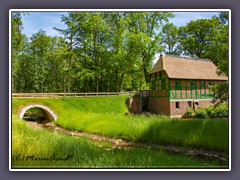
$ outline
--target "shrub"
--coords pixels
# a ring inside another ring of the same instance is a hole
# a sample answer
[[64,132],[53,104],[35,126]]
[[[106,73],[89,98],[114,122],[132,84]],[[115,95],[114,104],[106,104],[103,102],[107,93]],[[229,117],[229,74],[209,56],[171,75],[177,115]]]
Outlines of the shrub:
[[215,118],[228,118],[228,103],[223,103],[221,104],[216,107],[214,107],[210,114],[210,117]]
[[212,104],[211,106],[207,107],[205,107],[205,108],[207,112],[209,117],[211,117],[211,115],[213,112],[215,108]]
[[[207,107],[203,107],[195,111],[195,113],[194,117],[199,118],[209,118],[207,117],[216,118],[228,118],[228,103],[222,103],[217,106],[216,107],[212,105],[212,106]],[[187,115],[187,112],[186,113]]]
[[198,118],[208,118],[208,113],[206,109],[207,108],[199,108],[201,109],[197,109],[195,112],[195,117]]
[[186,118],[193,118],[195,114],[194,110],[191,108],[187,109],[187,110],[183,117]]

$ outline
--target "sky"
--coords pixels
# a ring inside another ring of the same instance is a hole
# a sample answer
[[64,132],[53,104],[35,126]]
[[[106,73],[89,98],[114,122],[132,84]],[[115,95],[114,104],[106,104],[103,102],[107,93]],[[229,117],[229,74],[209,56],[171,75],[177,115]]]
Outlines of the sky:
[[[24,29],[23,28],[23,33],[27,35],[27,37],[31,37],[31,35],[37,32],[41,29],[46,31],[46,34],[51,36],[60,35],[57,31],[52,28],[56,27],[60,29],[65,29],[66,27],[61,21],[61,16],[63,15],[67,15],[67,12],[28,12],[30,13],[25,13],[25,14],[22,18],[23,25]],[[178,27],[183,26],[185,26],[189,21],[194,20],[206,18],[210,18],[215,15],[218,15],[218,12],[174,12],[175,17],[168,20],[172,23]]]

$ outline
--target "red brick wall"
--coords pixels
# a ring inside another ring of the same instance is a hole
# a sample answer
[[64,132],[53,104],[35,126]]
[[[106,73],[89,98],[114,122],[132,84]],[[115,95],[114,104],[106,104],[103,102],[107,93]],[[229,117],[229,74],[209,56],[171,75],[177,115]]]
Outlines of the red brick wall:
[[[170,114],[171,118],[173,116],[179,116],[179,117],[185,114],[185,113],[188,108],[188,101],[171,101],[170,104]],[[179,102],[179,109],[176,108],[176,102]]]
[[127,104],[130,112],[136,114],[141,113],[141,101],[139,97],[131,97],[127,99]]
[[[197,109],[201,107],[205,107],[210,105],[212,104],[211,100],[203,100],[193,101],[195,100],[187,101],[169,101],[169,99],[167,98],[150,98],[148,107],[150,112],[155,113],[162,113],[165,115],[173,117],[182,117],[185,113],[188,108],[188,102],[191,102],[191,108],[195,108]],[[179,102],[179,109],[176,108],[176,102]],[[198,105],[196,104],[195,103],[195,102],[199,104]]]
[[[201,107],[206,107],[212,104],[211,100],[199,100],[193,101],[195,100],[187,101],[179,101],[175,100],[177,101],[171,101],[170,104],[170,116],[173,117],[179,117],[183,116],[188,108],[188,102],[191,102],[191,108],[193,108],[197,109]],[[179,102],[180,107],[178,110],[176,107],[176,102]],[[198,105],[196,104],[197,102],[198,104]]]
[[150,112],[155,113],[163,113],[165,115],[169,116],[170,114],[170,102],[168,98],[150,98],[149,101],[148,108]]

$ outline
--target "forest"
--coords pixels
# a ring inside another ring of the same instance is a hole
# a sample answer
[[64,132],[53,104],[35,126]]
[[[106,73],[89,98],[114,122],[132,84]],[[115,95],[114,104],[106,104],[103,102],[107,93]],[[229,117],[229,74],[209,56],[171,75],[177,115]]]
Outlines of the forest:
[[[61,15],[61,22],[67,26],[66,30],[56,27],[52,27],[62,35],[60,36],[49,36],[41,28],[29,38],[22,32],[24,27],[22,22],[22,18],[27,12],[12,12],[11,21],[11,50],[12,80],[12,92],[25,93],[25,92],[44,93],[65,92],[63,93],[80,92],[113,92],[145,90],[149,89],[149,73],[154,65],[154,58],[159,54],[168,54],[172,55],[211,59],[216,64],[219,69],[219,73],[224,73],[228,76],[229,48],[229,31],[228,12],[219,12],[218,16],[214,16],[210,19],[200,19],[189,22],[186,26],[178,27],[168,21],[174,16],[173,12],[70,12],[66,15]],[[219,91],[218,96],[223,99],[228,99],[228,83],[215,87]]]

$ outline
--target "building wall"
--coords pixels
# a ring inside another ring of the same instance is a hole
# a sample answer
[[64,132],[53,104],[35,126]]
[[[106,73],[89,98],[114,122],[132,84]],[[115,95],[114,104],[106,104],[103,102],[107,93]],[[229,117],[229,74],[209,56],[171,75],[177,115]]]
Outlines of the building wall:
[[210,80],[205,80],[183,79],[169,79],[167,74],[164,70],[162,71],[150,74],[150,86],[148,110],[153,113],[162,113],[169,116],[174,117],[182,117],[185,113],[188,108],[198,109],[199,108],[208,106],[212,104],[212,99],[215,93],[210,90],[210,86],[220,83],[224,81]]
[[149,112],[156,113],[161,113],[165,115],[170,116],[170,102],[168,98],[149,98],[149,102],[148,107]]
[[[221,81],[202,80],[188,80],[174,79],[170,79],[170,96],[169,94],[170,99],[212,99],[214,92],[211,92],[210,88],[209,87],[214,84],[220,83]],[[177,82],[180,85],[178,86],[177,87]]]
[[150,81],[150,97],[153,98],[161,98],[168,97],[171,99],[212,99],[214,92],[211,92],[210,88],[208,88],[212,85],[217,84],[222,82],[224,81],[203,80],[183,79],[169,79],[167,74],[165,70],[162,71],[154,73],[149,75]]
[[[206,107],[213,104],[212,103],[211,100],[193,100],[185,101],[183,100],[179,101],[171,100],[171,101],[167,98],[150,98],[149,101],[148,108],[151,113],[161,113],[168,116],[173,117],[180,118],[185,114],[187,109],[190,108],[197,109],[201,107]],[[179,108],[176,107],[176,103],[178,103]]]
[[160,71],[162,72],[157,72],[150,75],[150,88],[149,86],[150,92],[150,97],[154,98],[163,97],[169,97],[169,79],[165,71]]
[[[182,101],[175,100],[171,100],[170,103],[170,116],[173,117],[182,117],[185,113],[188,108],[198,109],[198,108],[202,107],[206,107],[212,104],[211,100],[192,100],[186,101],[180,100]],[[177,109],[177,104],[175,103],[178,103],[178,107]]]
[[130,112],[136,114],[138,114],[142,112],[141,105],[141,101],[140,97],[131,97],[127,99],[127,102],[126,102]]

